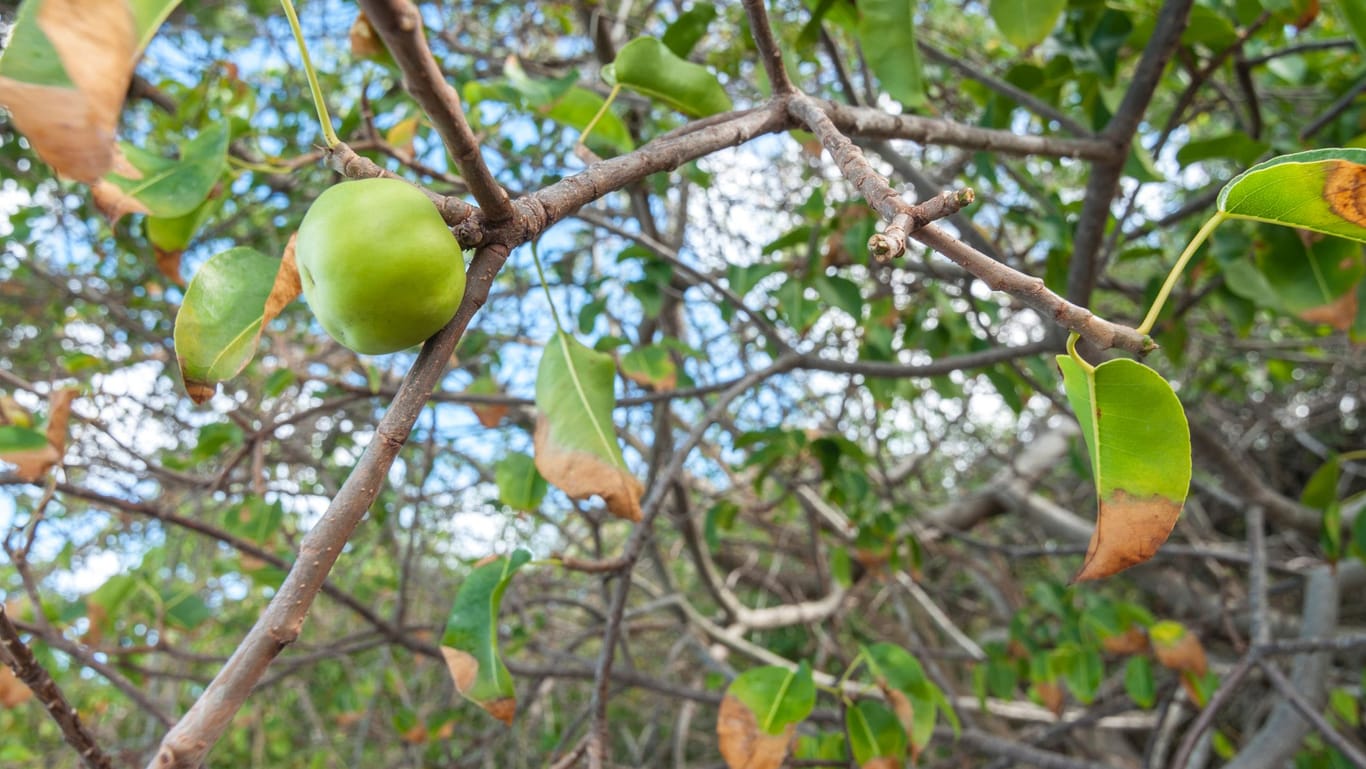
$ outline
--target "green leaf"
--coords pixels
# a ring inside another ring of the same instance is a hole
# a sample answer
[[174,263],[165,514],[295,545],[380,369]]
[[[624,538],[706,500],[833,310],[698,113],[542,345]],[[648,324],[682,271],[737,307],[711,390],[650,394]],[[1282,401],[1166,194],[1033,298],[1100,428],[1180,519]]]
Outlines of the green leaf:
[[672,53],[681,58],[686,58],[705,34],[710,24],[717,16],[716,6],[709,2],[699,2],[683,13],[667,27],[662,37],[662,42]]
[[638,384],[662,391],[671,390],[677,386],[678,370],[667,349],[659,345],[648,345],[631,350],[621,358],[621,370],[623,375]]
[[204,224],[220,206],[224,197],[209,197],[192,211],[179,217],[149,216],[145,225],[148,238],[157,250],[170,253],[181,252],[187,248]]
[[1067,397],[1078,418],[1089,452],[1099,506],[1097,525],[1076,581],[1105,577],[1151,558],[1173,529],[1187,494],[1191,477],[1191,445],[1185,413],[1170,385],[1156,371],[1129,359],[1114,359],[1088,370],[1065,354],[1058,357]]
[[537,470],[532,457],[520,452],[510,453],[495,465],[495,482],[499,492],[500,501],[513,509],[532,512],[538,509],[547,490],[547,483]]
[[536,467],[545,479],[578,500],[595,495],[602,497],[613,515],[635,521],[640,519],[641,484],[627,470],[613,424],[615,365],[610,355],[589,349],[562,331],[557,331],[546,345],[538,368],[535,397],[538,415],[534,438]]
[[815,704],[815,686],[810,668],[804,660],[795,670],[780,666],[766,666],[747,671],[733,680],[726,690],[727,695],[734,697],[754,714],[758,727],[767,735],[781,735],[789,725],[799,723],[809,715]]
[[892,766],[900,766],[907,751],[908,738],[899,718],[881,702],[874,700],[862,700],[853,707],[848,708],[846,716],[846,727],[855,761],[861,767],[869,767],[878,758],[892,759]]
[[[576,86],[569,90],[543,113],[548,117],[561,124],[582,132],[601,111],[606,99],[592,91]],[[602,113],[585,143],[593,150],[603,154],[614,154],[618,152],[629,152],[635,148],[629,130],[623,120],[610,109]]]
[[[942,690],[928,679],[916,658],[902,647],[888,643],[879,643],[864,649],[864,657],[873,676],[892,702],[904,728],[908,732],[911,746],[918,753],[928,745],[936,722],[938,712],[942,710],[957,730],[957,717]],[[909,707],[909,714],[903,711]]]
[[915,0],[861,0],[858,4],[859,15],[858,38],[869,66],[886,93],[910,108],[922,106],[926,100],[920,55],[917,48],[914,15],[916,4]]
[[1137,655],[1129,658],[1125,668],[1124,681],[1125,689],[1130,698],[1139,706],[1146,709],[1152,707],[1156,701],[1155,681],[1150,660],[1145,655]]
[[519,548],[509,556],[500,557],[473,570],[461,585],[452,608],[442,640],[442,652],[455,685],[461,694],[504,722],[510,724],[516,712],[515,688],[510,674],[499,653],[498,642],[498,616],[502,597],[514,573],[531,559],[531,553]]
[[1284,155],[1254,166],[1230,181],[1221,191],[1217,200],[1218,210],[1229,216],[1273,223],[1366,242],[1366,149],[1332,148]]
[[0,455],[12,452],[31,451],[44,449],[49,445],[46,435],[41,431],[10,425],[0,425]]
[[213,395],[217,383],[233,377],[244,368],[254,355],[262,329],[299,291],[298,277],[292,266],[292,258],[281,260],[268,257],[252,249],[238,247],[214,256],[198,270],[187,289],[183,303],[176,317],[174,334],[175,348],[183,379],[191,398],[200,404]]
[[148,213],[158,217],[174,218],[190,214],[206,200],[226,168],[229,131],[227,123],[213,123],[201,130],[197,136],[182,147],[179,160],[170,160],[127,143],[119,143],[124,156],[137,175],[123,175],[117,170],[107,175],[106,179],[128,196],[141,203]]
[[1301,503],[1307,507],[1321,511],[1326,509],[1337,500],[1337,490],[1340,474],[1339,461],[1337,457],[1333,456],[1317,469],[1306,483],[1301,495]]
[[259,544],[265,544],[275,532],[279,530],[283,522],[283,506],[278,500],[270,504],[260,497],[252,496],[227,511],[224,523],[224,529],[235,536]]
[[205,602],[187,586],[182,586],[179,590],[163,589],[160,594],[163,603],[162,608],[166,620],[169,625],[185,630],[193,630],[211,618],[213,614]]
[[1366,5],[1359,0],[1336,0],[1335,4],[1342,15],[1356,40],[1358,47],[1361,51],[1366,52]]
[[989,12],[997,28],[1012,45],[1020,49],[1029,49],[1045,40],[1053,31],[1066,6],[1066,0],[990,0]]
[[1221,158],[1229,159],[1241,165],[1250,165],[1269,149],[1270,145],[1253,139],[1241,131],[1234,131],[1223,135],[1199,140],[1188,141],[1177,153],[1177,160],[1180,165],[1187,166],[1210,159]]
[[656,38],[640,37],[629,42],[620,50],[614,62],[603,70],[603,76],[610,82],[627,87],[666,104],[678,111],[693,117],[702,117],[728,111],[733,107],[731,101],[714,74],[704,67],[681,59]]
[[858,284],[851,280],[838,276],[830,276],[823,274],[818,274],[813,281],[813,286],[822,300],[828,304],[843,311],[857,321],[862,319],[863,300]]
[[779,288],[775,294],[779,314],[785,322],[800,334],[806,334],[824,312],[825,308],[820,302],[806,296],[806,285],[795,277],[789,276],[785,283]]

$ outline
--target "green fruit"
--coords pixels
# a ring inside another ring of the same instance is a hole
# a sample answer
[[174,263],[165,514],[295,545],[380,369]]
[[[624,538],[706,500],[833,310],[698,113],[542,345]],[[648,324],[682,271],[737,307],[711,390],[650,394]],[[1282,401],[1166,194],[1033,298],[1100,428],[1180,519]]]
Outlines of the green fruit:
[[427,340],[453,317],[466,289],[462,251],[433,203],[418,188],[397,179],[376,178],[339,183],[323,192],[309,208],[297,234],[296,255],[304,295],[322,327],[341,344],[362,354],[384,354],[402,350]]

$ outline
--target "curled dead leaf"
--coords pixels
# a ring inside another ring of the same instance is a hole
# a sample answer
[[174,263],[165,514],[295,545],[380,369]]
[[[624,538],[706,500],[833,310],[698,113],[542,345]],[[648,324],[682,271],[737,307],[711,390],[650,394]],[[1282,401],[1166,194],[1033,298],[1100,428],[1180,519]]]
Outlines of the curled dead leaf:
[[551,440],[549,422],[542,416],[538,416],[534,436],[534,457],[536,468],[546,480],[561,489],[572,498],[581,500],[596,495],[603,499],[611,513],[617,517],[637,522],[641,520],[640,498],[643,493],[642,483],[624,469],[605,462],[589,453],[564,449]]
[[295,254],[296,232],[287,242],[273,286],[265,305],[261,326],[262,330],[279,315],[283,308],[300,296],[303,291]]
[[795,724],[789,724],[781,734],[771,736],[760,729],[754,713],[736,697],[727,694],[721,703],[718,716],[717,729],[720,751],[729,769],[778,769],[786,758],[790,744],[795,734]]
[[349,31],[349,40],[352,54],[359,58],[373,59],[381,59],[388,55],[387,49],[363,11],[358,14]]
[[1174,527],[1181,511],[1181,503],[1162,496],[1138,497],[1119,489],[1108,497],[1100,499],[1097,525],[1087,549],[1082,568],[1073,579],[1073,583],[1106,577],[1150,559],[1167,539]]
[[0,75],[0,103],[9,109],[16,126],[28,139],[37,154],[63,176],[93,185],[112,167],[116,125],[131,77],[138,41],[133,15],[126,0],[46,0],[36,9],[36,23],[59,58],[69,83],[60,85],[24,82]]

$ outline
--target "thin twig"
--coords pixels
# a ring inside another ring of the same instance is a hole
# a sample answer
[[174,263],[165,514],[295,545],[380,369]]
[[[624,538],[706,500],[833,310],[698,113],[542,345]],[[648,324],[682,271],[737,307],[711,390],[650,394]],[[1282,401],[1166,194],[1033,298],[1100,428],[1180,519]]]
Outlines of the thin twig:
[[22,640],[17,629],[10,621],[4,604],[0,602],[0,661],[9,666],[19,680],[29,687],[61,730],[64,739],[78,754],[89,769],[112,769],[113,765],[109,757],[98,744],[94,736],[82,722],[79,715],[66,699],[49,673],[36,659],[30,649]]
[[743,0],[743,5],[750,22],[751,33],[755,41],[760,58],[767,74],[775,97],[795,93],[795,89],[785,69],[780,48],[773,36],[765,7],[764,0]]

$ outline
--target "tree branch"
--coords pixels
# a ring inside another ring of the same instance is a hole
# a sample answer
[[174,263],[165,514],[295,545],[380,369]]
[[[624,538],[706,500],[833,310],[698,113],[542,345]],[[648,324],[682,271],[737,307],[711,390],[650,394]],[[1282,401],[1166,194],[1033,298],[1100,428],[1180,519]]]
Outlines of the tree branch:
[[64,740],[77,752],[85,766],[91,769],[112,769],[113,765],[109,757],[99,746],[94,736],[82,722],[79,715],[66,699],[47,670],[38,663],[32,652],[20,637],[17,628],[10,622],[5,604],[0,601],[0,660],[11,669],[19,680],[29,687],[61,730]]
[[488,222],[496,224],[509,220],[514,214],[507,192],[497,182],[483,159],[478,142],[466,119],[458,92],[448,83],[428,45],[419,8],[409,0],[361,0],[361,8],[403,72],[405,87],[432,121],[448,152],[457,165]]
[[452,321],[426,343],[385,415],[379,420],[374,437],[326,511],[302,541],[298,557],[279,590],[246,637],[193,706],[166,735],[147,769],[196,769],[211,747],[221,736],[273,659],[298,637],[309,608],[346,543],[384,485],[388,471],[449,362],[451,354],[475,313],[482,307],[493,280],[508,255],[505,248],[494,246],[480,249],[468,271],[466,296]]

